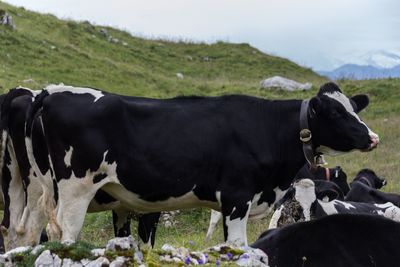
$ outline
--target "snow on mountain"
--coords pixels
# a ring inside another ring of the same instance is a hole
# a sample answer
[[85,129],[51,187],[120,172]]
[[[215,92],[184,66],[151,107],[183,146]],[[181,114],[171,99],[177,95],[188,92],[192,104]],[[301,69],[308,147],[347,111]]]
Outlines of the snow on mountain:
[[347,56],[346,60],[342,60],[342,65],[331,71],[318,71],[319,74],[326,76],[332,79],[339,79],[343,78],[348,79],[368,79],[393,78],[400,78],[400,53],[377,50],[362,54],[353,53]]
[[400,78],[400,65],[397,65],[391,68],[385,68],[377,67],[369,65],[366,66],[362,65],[350,64],[346,64],[332,71],[318,71],[318,73],[331,79],[335,80],[344,78],[347,79],[359,80],[360,79],[372,79],[393,78]]
[[352,64],[368,66],[372,66],[378,68],[391,68],[395,66],[400,65],[400,55],[394,52],[388,51],[378,50],[376,51],[371,51],[367,53],[357,55],[357,54],[350,55],[347,59],[345,63],[348,64]]

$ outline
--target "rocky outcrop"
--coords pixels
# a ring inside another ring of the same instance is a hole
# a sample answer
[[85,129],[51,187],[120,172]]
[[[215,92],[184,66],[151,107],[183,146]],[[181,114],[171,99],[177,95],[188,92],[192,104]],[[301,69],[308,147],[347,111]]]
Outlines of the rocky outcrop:
[[23,258],[34,257],[34,266],[39,267],[108,267],[137,266],[141,267],[148,266],[162,266],[166,264],[171,264],[179,266],[206,265],[219,266],[224,263],[235,264],[242,266],[268,267],[268,260],[267,256],[263,251],[249,247],[237,247],[226,244],[222,244],[211,247],[201,251],[193,251],[185,247],[176,248],[168,244],[164,244],[161,249],[155,249],[151,250],[151,257],[149,251],[145,251],[146,258],[139,248],[138,243],[130,236],[128,237],[111,239],[107,244],[105,248],[90,249],[86,251],[85,256],[77,257],[77,251],[66,253],[71,245],[57,245],[53,247],[50,245],[40,245],[34,248],[30,247],[21,247],[8,252],[0,256],[0,266],[22,266],[27,265]]
[[4,10],[0,9],[0,25],[4,25],[9,27],[13,29],[17,28],[16,27],[15,24],[11,15],[9,14]]
[[282,89],[288,91],[304,90],[308,90],[312,88],[312,84],[310,83],[306,83],[302,84],[292,80],[278,76],[275,76],[261,81],[260,86],[265,89],[269,89],[274,88]]

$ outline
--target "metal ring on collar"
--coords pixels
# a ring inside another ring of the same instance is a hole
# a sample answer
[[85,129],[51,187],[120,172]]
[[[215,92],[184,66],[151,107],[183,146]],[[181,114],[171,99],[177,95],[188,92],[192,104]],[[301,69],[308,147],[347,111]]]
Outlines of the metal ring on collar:
[[300,132],[300,140],[305,143],[310,141],[312,137],[311,131],[308,129],[302,129]]

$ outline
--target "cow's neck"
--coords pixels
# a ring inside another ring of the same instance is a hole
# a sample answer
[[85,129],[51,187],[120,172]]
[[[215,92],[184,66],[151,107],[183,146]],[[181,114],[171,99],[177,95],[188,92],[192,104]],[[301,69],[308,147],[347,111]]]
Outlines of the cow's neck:
[[[299,138],[300,126],[300,111],[302,100],[286,100],[284,101],[272,101],[265,110],[265,116],[273,119],[273,123],[267,121],[265,126],[272,135],[266,146],[270,143],[270,148],[273,147],[275,167],[280,168],[288,168],[286,172],[293,177],[300,168],[305,164],[306,160],[303,153],[302,144]],[[265,153],[270,153],[270,150]]]

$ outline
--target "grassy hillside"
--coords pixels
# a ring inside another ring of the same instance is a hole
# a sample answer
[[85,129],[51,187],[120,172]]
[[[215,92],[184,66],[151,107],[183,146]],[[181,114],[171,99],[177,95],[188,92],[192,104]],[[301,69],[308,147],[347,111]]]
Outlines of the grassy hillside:
[[[79,23],[74,21],[60,20],[54,16],[35,13],[0,2],[0,8],[12,15],[16,25],[16,31],[5,27],[0,27],[0,84],[5,90],[20,84],[37,88],[49,83],[60,83],[79,85],[87,85],[122,94],[163,97],[174,95],[195,94],[220,94],[233,91],[242,92],[258,90],[260,80],[273,75],[281,75],[303,82],[308,81],[319,84],[323,79],[311,70],[303,68],[286,59],[267,55],[246,44],[231,44],[220,42],[211,45],[195,43],[173,42],[158,40],[147,40],[131,36],[126,32],[106,27],[95,26],[85,22]],[[183,73],[184,79],[178,79],[175,73]]]
[[[231,44],[220,42],[212,45],[158,40],[150,40],[134,37],[125,32],[107,27],[95,26],[88,23],[60,20],[53,16],[35,13],[0,2],[0,7],[12,15],[16,24],[16,31],[0,25],[0,92],[19,85],[38,89],[49,83],[62,83],[76,85],[85,85],[123,94],[156,97],[171,97],[179,95],[216,95],[232,93],[248,94],[267,98],[307,98],[316,94],[316,87],[327,81],[309,69],[305,69],[285,59],[267,55],[246,44]],[[400,192],[399,174],[400,144],[400,78],[368,81],[338,81],[347,94],[367,93],[370,97],[370,106],[360,114],[372,129],[380,135],[381,143],[378,149],[369,153],[356,152],[340,157],[327,159],[331,166],[341,165],[350,178],[360,169],[366,167],[373,168],[380,174],[387,177],[389,183],[385,191]],[[171,228],[159,227],[157,246],[167,242],[177,246],[192,246],[197,249],[223,241],[221,227],[208,244],[203,242],[208,223],[208,210],[197,209],[183,212],[176,219],[176,225]],[[100,245],[113,236],[110,213],[88,214],[81,238]],[[266,91],[259,88],[259,80],[274,75],[280,75],[303,82],[311,82],[316,86],[311,91],[290,93],[277,90]],[[261,232],[267,228],[268,219],[249,224],[249,241],[254,241]],[[185,79],[178,79],[175,73],[182,73]],[[136,226],[133,222],[133,233]]]

